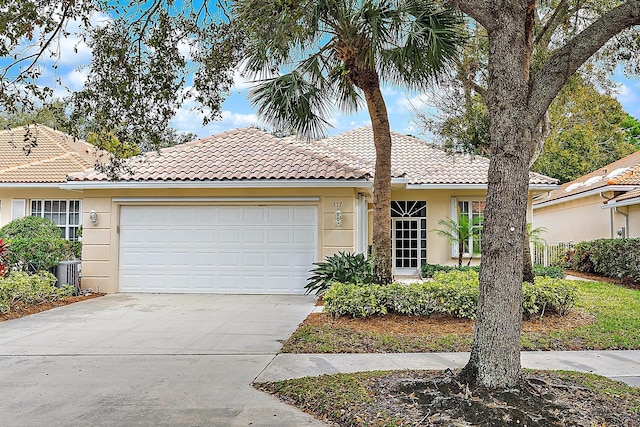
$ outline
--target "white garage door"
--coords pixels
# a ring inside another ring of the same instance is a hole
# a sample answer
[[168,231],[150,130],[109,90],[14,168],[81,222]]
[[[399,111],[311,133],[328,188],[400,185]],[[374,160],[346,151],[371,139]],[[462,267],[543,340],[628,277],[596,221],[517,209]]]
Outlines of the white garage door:
[[313,206],[122,206],[120,215],[119,292],[126,292],[286,294],[303,294],[306,281],[313,262],[317,261],[317,208]]

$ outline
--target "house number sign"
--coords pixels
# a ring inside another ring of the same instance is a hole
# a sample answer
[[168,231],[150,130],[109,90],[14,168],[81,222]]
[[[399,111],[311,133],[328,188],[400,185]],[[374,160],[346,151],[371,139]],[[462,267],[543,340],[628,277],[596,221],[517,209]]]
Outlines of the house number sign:
[[335,201],[337,202],[333,202],[332,205],[333,208],[342,208],[343,204],[343,201]]

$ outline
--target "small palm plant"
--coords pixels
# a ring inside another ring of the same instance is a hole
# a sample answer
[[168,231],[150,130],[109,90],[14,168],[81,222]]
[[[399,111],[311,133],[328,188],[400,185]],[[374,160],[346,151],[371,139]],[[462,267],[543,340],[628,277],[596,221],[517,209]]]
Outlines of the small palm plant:
[[480,237],[480,232],[482,228],[482,217],[475,217],[471,220],[465,215],[460,215],[458,221],[448,218],[439,220],[438,223],[442,228],[433,230],[432,231],[448,240],[450,244],[455,244],[458,248],[458,267],[462,267],[463,255],[465,252],[465,246],[471,239],[472,243],[469,246],[468,250],[470,258],[467,265],[470,265],[472,257],[478,254],[476,250]]
[[334,282],[368,284],[372,283],[372,260],[363,254],[352,254],[341,251],[331,256],[326,258],[324,262],[314,263],[317,267],[312,270],[313,275],[309,278],[306,287],[306,294],[313,292],[319,296],[325,293],[331,286]]

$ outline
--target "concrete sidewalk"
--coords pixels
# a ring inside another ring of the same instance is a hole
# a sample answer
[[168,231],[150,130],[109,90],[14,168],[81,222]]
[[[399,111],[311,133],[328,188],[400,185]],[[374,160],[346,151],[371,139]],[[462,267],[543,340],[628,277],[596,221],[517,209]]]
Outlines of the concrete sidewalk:
[[[399,370],[408,369],[443,370],[447,368],[462,368],[469,360],[469,353],[405,353],[401,354],[278,354],[254,381],[263,382],[327,374],[380,370]],[[621,381],[633,386],[640,386],[640,351],[626,350],[628,351],[576,351],[522,352],[521,358],[523,367],[535,369],[560,370],[569,370],[593,373]]]

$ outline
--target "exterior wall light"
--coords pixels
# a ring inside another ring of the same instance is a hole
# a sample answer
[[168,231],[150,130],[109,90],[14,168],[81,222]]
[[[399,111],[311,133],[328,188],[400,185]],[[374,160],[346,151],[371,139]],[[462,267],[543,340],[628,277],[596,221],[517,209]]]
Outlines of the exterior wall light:
[[335,225],[338,229],[339,228],[342,226],[342,213],[340,210],[336,210],[335,213]]
[[89,219],[94,226],[98,225],[98,218],[97,213],[96,211],[92,209],[89,213]]

